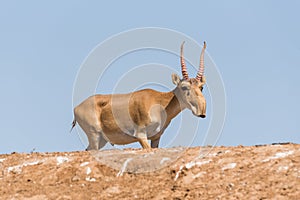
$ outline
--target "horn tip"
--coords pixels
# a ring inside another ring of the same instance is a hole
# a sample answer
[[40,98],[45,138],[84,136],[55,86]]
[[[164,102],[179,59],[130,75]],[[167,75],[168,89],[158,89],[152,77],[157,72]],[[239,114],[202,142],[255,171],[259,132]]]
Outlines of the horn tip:
[[185,42],[184,40],[181,45],[182,48]]

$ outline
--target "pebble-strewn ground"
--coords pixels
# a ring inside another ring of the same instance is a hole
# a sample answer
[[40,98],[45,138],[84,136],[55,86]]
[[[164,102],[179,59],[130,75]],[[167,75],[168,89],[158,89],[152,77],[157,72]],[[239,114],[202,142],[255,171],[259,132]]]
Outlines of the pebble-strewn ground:
[[209,147],[158,149],[148,152],[139,149],[111,150],[96,152],[71,152],[49,153],[36,153],[28,154],[14,153],[7,155],[0,155],[0,199],[23,199],[27,200],[56,199],[191,199],[300,199],[300,144],[277,144],[275,145],[224,147]]

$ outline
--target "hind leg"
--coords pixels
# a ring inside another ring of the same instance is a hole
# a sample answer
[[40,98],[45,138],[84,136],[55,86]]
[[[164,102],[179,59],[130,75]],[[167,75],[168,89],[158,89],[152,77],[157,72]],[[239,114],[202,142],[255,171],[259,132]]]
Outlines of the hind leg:
[[98,142],[99,142],[98,146],[98,150],[102,148],[106,145],[107,142],[103,136],[101,132],[99,135],[100,135],[100,138]]
[[88,135],[89,144],[86,150],[88,151],[91,150],[98,150],[102,148],[106,145],[107,142],[102,135],[101,131],[96,133],[91,133],[86,135]]
[[95,132],[91,133],[88,133],[86,134],[88,138],[89,144],[87,148],[86,149],[87,151],[92,150],[97,150],[99,149],[100,139],[101,139],[99,134]]
[[158,148],[160,139],[160,136],[158,139],[152,140],[151,141],[151,148]]

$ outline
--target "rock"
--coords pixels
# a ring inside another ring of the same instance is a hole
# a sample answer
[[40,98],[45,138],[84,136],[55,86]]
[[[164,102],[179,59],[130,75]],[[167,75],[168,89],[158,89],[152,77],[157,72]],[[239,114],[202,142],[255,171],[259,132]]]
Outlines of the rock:
[[71,180],[73,181],[71,182],[75,182],[80,181],[80,177],[76,175],[74,177],[73,176]]

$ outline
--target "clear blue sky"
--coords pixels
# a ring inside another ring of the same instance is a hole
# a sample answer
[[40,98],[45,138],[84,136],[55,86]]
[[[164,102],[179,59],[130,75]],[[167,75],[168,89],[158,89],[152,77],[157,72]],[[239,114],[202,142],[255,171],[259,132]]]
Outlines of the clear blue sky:
[[144,27],[162,27],[179,31],[201,42],[206,39],[208,46],[208,52],[218,67],[225,85],[227,98],[227,114],[223,132],[217,145],[250,145],[277,142],[291,142],[300,143],[300,125],[299,121],[300,83],[300,50],[299,1],[194,1],[190,2],[178,1],[107,1],[103,4],[99,1],[28,1],[1,1],[0,6],[0,89],[1,93],[0,116],[0,153],[21,152],[29,152],[34,148],[38,151],[68,151],[84,149],[76,133],[69,134],[70,124],[73,118],[72,105],[73,84],[81,63],[95,46],[112,35],[130,29]]

